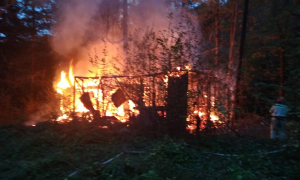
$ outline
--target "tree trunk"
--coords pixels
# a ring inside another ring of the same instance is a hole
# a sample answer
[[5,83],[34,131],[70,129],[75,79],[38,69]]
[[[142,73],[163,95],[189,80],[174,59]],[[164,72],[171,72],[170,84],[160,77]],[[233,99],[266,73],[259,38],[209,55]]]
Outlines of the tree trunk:
[[[32,32],[31,34],[32,38],[31,47],[31,51],[34,52],[35,50],[35,46],[36,30],[36,16],[35,7],[33,4],[32,9]],[[31,56],[31,77],[30,88],[30,92],[33,93],[34,89],[34,84],[35,68],[35,53],[32,53]]]
[[236,27],[238,14],[237,9],[237,1],[234,1],[234,2],[231,15],[230,30],[230,43],[229,56],[229,60],[228,64],[226,81],[227,83],[227,93],[226,91],[227,97],[226,106],[229,112],[227,117],[227,121],[228,120],[232,119],[233,111],[234,110],[233,107],[230,102],[234,100],[234,96],[233,98],[232,93],[230,90],[232,86],[233,76],[233,66],[234,60],[233,53],[235,41],[236,31]]
[[215,66],[217,66],[219,58],[219,0],[217,0],[216,3],[216,8],[215,23]]
[[[235,91],[235,96],[234,107],[236,108],[240,108],[240,103],[241,85],[241,71],[243,59],[245,42],[246,34],[247,20],[248,12],[248,8],[249,0],[245,0],[244,8],[243,21],[241,33],[240,52],[239,56],[239,60],[237,68],[236,86]],[[234,110],[233,113],[233,115],[232,128],[237,118],[237,114]]]
[[237,19],[238,15],[237,8],[237,3],[235,0],[233,7],[231,16],[230,31],[230,45],[229,56],[228,73],[229,73],[228,76],[232,76],[232,68],[234,67],[232,67],[234,60],[233,53],[235,41],[236,29]]
[[281,46],[280,48],[280,64],[279,73],[280,77],[279,92],[279,96],[282,96],[280,97],[284,96],[283,89],[282,89],[284,81],[284,50]]
[[128,45],[128,0],[123,0],[123,19],[122,23],[123,31],[123,48],[126,49],[127,49]]
[[[219,30],[220,32],[219,27],[219,0],[216,0],[216,6],[215,23],[215,66],[214,68],[216,73],[217,73],[217,69],[219,60]],[[214,83],[213,88],[214,86],[213,90],[214,90],[213,92],[213,96],[215,100],[217,97],[217,87],[216,83],[215,78],[213,78],[214,82],[213,81],[213,85]]]

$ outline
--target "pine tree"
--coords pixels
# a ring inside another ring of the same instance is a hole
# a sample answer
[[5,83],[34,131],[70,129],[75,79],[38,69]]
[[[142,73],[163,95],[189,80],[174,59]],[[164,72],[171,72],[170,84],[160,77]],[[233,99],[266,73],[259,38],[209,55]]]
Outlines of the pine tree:
[[52,91],[52,83],[54,74],[55,58],[56,55],[51,52],[51,47],[49,43],[52,22],[51,17],[51,1],[42,4],[30,0],[26,1],[16,1],[13,5],[8,8],[6,13],[2,14],[0,31],[2,34],[0,43],[1,49],[1,65],[2,78],[1,95],[6,103],[2,106],[9,107],[2,111],[2,115],[7,117],[7,121],[18,119],[18,122],[22,122],[28,119],[28,115],[33,113],[40,109],[42,104],[49,102],[50,95]]

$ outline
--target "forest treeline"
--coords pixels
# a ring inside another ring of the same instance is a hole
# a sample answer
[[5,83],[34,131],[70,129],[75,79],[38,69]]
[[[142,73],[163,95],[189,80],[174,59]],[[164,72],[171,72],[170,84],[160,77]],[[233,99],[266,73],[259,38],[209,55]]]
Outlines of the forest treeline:
[[[300,81],[300,63],[299,59],[300,51],[300,2],[296,0],[253,0],[249,2],[244,52],[241,69],[236,69],[239,61],[240,45],[244,8],[244,0],[211,0],[207,1],[195,0],[186,0],[182,1],[174,0],[160,0],[169,3],[169,7],[182,10],[188,14],[193,22],[200,27],[195,30],[200,39],[197,43],[198,52],[194,53],[193,68],[198,69],[209,69],[215,71],[222,69],[225,81],[234,81],[237,71],[241,72],[240,92],[237,97],[240,103],[238,108],[242,113],[263,116],[268,115],[269,108],[279,96],[283,96],[287,99],[288,105],[291,109],[291,115],[296,116],[300,111]],[[65,10],[63,5],[64,1],[43,0],[5,0],[0,2],[0,96],[0,110],[1,124],[12,123],[24,123],[29,116],[45,108],[57,108],[55,91],[53,87],[60,65],[66,58],[54,50],[50,41],[56,34],[55,26],[64,19],[59,15]],[[122,8],[126,2],[129,7],[133,2],[137,8],[143,1],[128,2],[115,0],[114,8]],[[125,29],[124,22],[119,25]],[[127,16],[131,15],[129,10]],[[183,43],[182,46],[189,45]],[[103,0],[102,3],[108,0]]]

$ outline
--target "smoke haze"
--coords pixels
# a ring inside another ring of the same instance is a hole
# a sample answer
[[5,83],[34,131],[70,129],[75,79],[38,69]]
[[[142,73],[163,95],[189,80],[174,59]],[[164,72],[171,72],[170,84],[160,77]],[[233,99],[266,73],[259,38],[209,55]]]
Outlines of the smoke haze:
[[[52,43],[54,50],[65,57],[67,59],[61,63],[65,71],[68,71],[69,62],[73,59],[75,64],[74,73],[76,75],[84,76],[89,75],[88,70],[91,70],[90,55],[101,55],[104,47],[103,40],[107,42],[108,55],[108,59],[113,58],[117,53],[121,54],[123,43],[119,41],[122,39],[122,27],[123,7],[122,9],[123,1],[113,0],[74,0],[70,1],[66,1],[62,4],[58,22],[54,30],[54,37]],[[128,25],[129,33],[135,31],[135,29],[145,30],[146,28],[150,28],[157,32],[160,30],[167,29],[170,22],[168,14],[172,13],[174,21],[180,21],[180,12],[173,7],[172,4],[168,4],[161,0],[128,0]]]

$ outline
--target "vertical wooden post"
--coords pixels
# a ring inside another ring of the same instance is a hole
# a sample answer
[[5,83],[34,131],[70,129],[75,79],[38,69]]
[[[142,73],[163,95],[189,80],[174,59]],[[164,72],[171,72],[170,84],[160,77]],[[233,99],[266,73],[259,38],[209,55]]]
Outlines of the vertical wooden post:
[[102,80],[99,82],[101,83],[102,97],[102,108],[103,116],[106,116],[105,105],[105,100],[104,102],[105,99],[104,88]]
[[169,132],[171,135],[175,135],[175,136],[184,134],[186,130],[187,107],[187,103],[188,103],[187,99],[188,83],[188,73],[186,73],[178,77],[169,77],[167,105],[166,109],[167,113],[167,119]]
[[207,85],[206,91],[207,91],[206,99],[207,105],[206,114],[208,123],[210,121],[210,117],[211,111],[210,113],[211,105],[211,81],[210,83],[211,79],[211,75],[209,73],[207,80],[208,80]]
[[[100,107],[99,100],[100,92],[100,88],[101,78],[99,78],[99,80],[97,88],[97,96],[96,100],[97,106],[97,111],[98,109],[100,113]],[[100,115],[101,117],[101,114]]]
[[74,77],[74,81],[73,90],[73,113],[75,113],[76,108],[75,106],[76,102],[75,104],[76,96],[76,84],[77,80],[76,82],[76,77]]
[[138,101],[138,105],[140,108],[144,108],[145,107],[144,96],[144,82],[143,77],[140,77],[140,89],[138,97],[139,98]]
[[153,82],[152,89],[153,87],[152,98],[152,106],[155,107],[156,107],[156,96],[155,83],[155,76],[153,76],[153,80],[152,84]]

